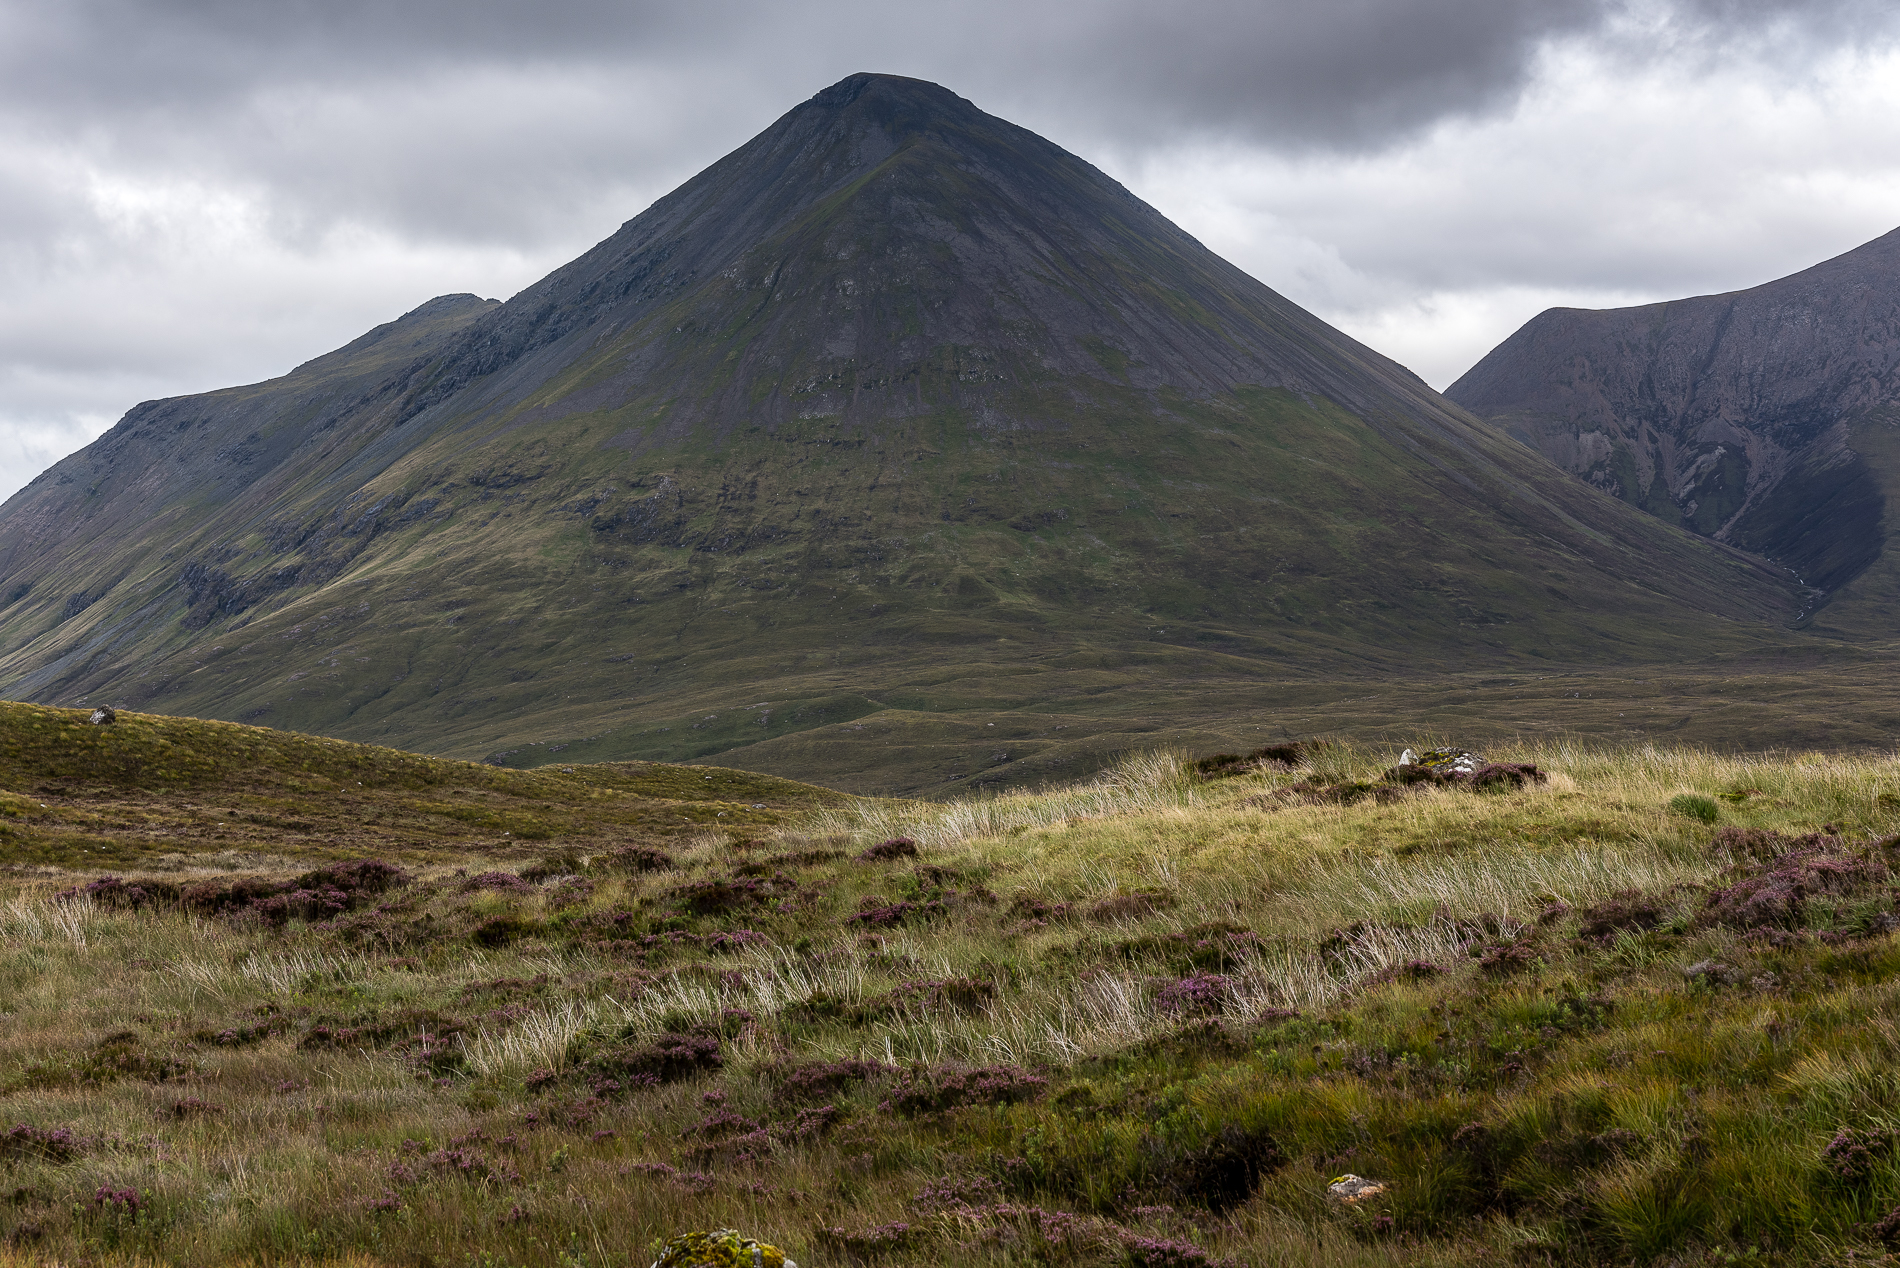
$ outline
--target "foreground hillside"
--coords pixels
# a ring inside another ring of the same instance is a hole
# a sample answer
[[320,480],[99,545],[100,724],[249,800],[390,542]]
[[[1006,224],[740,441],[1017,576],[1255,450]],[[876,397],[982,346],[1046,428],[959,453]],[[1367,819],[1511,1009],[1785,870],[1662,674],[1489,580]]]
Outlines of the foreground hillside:
[[[640,777],[684,818],[716,811],[689,786],[741,777],[709,769],[499,771],[244,729],[137,717],[100,732],[53,711],[14,709],[4,719],[9,854],[0,918],[0,1261],[638,1266],[659,1237],[724,1224],[784,1245],[801,1263],[1345,1264],[1408,1263],[1846,1262],[1900,1236],[1900,1086],[1894,1079],[1900,766],[1883,757],[1725,758],[1652,749],[1526,751],[1548,780],[1490,790],[1382,781],[1387,755],[1326,747],[1195,766],[1154,754],[1070,789],[945,805],[847,801],[780,784],[771,823],[639,823]],[[189,840],[106,873],[55,844],[44,816],[63,816],[65,841],[127,841],[134,809]],[[546,840],[454,837],[433,810],[377,827],[397,806],[460,799],[537,823]],[[382,831],[375,857],[252,820],[268,815]],[[280,835],[272,851],[185,830],[219,816]],[[1328,1193],[1342,1172],[1385,1186],[1348,1205]]]

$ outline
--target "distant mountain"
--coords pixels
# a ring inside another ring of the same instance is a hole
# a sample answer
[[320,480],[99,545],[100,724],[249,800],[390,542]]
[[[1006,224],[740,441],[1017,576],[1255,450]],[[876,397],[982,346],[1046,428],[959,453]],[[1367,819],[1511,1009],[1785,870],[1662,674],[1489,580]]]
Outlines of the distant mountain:
[[1183,697],[1178,683],[1496,663],[1652,658],[1744,648],[1795,611],[1791,589],[1757,562],[1678,532],[1601,495],[1225,262],[1086,162],[930,83],[860,74],[821,92],[562,269],[503,304],[446,296],[277,381],[144,405],[0,507],[0,690],[38,701],[107,700],[525,764],[553,755],[747,760],[861,788],[925,788],[1059,774],[1142,735],[1146,708]]
[[1528,322],[1447,390],[1449,398],[1511,431],[1590,483],[1666,521],[1779,561],[1835,605],[1827,619],[1892,630],[1900,613],[1889,568],[1876,569],[1845,603],[1842,591],[1889,553],[1888,497],[1900,475],[1900,449],[1893,429],[1900,420],[1900,229],[1800,273],[1747,290],[1616,310],[1551,309]]

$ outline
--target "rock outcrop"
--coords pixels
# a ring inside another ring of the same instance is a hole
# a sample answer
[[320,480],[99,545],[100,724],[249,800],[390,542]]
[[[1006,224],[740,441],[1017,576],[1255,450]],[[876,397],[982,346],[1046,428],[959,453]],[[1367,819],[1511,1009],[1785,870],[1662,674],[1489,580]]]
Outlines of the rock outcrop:
[[1746,290],[1613,310],[1549,309],[1525,325],[1446,390],[1449,398],[1507,429],[1589,483],[1667,521],[1775,560],[1816,591],[1835,592],[1869,568],[1886,548],[1885,502],[1894,485],[1890,434],[1900,420],[1900,229],[1810,269]]

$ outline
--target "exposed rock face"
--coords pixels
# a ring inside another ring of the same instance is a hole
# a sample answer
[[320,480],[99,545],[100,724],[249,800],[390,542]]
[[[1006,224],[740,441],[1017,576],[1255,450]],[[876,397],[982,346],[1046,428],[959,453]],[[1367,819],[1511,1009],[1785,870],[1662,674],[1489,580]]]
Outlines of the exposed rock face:
[[[930,83],[857,74],[805,102],[584,255],[504,304],[448,296],[268,384],[146,404],[0,507],[0,691],[35,700],[107,695],[131,708],[232,718],[504,761],[699,757],[849,723],[878,711],[933,714],[1041,674],[1036,701],[1106,692],[1124,667],[1160,655],[1241,672],[1463,663],[1472,652],[1586,661],[1733,648],[1795,607],[1781,580],[1596,493],[1215,255],[1086,162]],[[985,772],[1017,760],[992,744]]]
[[1813,268],[1748,290],[1615,310],[1551,309],[1525,325],[1446,390],[1451,399],[1507,428],[1594,485],[1675,524],[1781,561],[1809,586],[1833,592],[1866,570],[1882,553],[1887,478],[1861,440],[1870,429],[1891,429],[1900,398],[1900,229]]

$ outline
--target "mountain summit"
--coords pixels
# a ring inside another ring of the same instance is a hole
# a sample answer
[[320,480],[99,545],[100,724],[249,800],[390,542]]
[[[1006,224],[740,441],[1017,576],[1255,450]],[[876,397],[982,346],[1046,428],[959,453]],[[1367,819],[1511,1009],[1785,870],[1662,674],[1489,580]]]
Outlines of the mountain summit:
[[714,754],[866,787],[936,788],[958,780],[1046,777],[1137,730],[1144,700],[1180,697],[1182,682],[1491,660],[1658,657],[1748,645],[1749,629],[1794,612],[1787,589],[1754,561],[1664,526],[1597,492],[1222,260],[1088,163],[932,84],[857,74],[819,93],[568,265],[503,304],[447,296],[269,383],[146,404],[0,507],[0,680],[11,695],[237,718],[503,761]]

